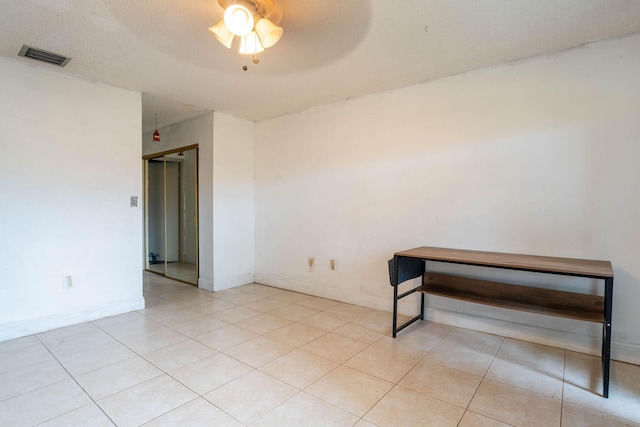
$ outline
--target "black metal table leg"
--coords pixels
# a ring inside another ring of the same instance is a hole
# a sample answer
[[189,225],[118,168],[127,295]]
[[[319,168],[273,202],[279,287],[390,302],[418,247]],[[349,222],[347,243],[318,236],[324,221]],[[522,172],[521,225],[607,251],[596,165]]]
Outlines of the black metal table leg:
[[603,338],[602,366],[603,364],[603,397],[608,399],[609,390],[610,368],[610,355],[611,339],[612,307],[613,285],[613,278],[605,278],[604,313]]
[[419,286],[399,294],[398,288],[399,284],[408,280],[424,276],[424,261],[421,259],[406,258],[395,255],[393,259],[388,261],[390,282],[394,289],[393,314],[393,321],[392,334],[394,339],[400,331],[419,320],[424,320],[424,294],[422,294],[421,299],[422,306],[420,308],[420,313],[402,324],[398,326],[397,322],[398,308],[398,301],[403,298],[408,296],[420,290],[422,281]]
[[392,285],[394,289],[393,316],[393,327],[392,334],[393,338],[396,338],[397,330],[397,316],[398,294],[398,257],[394,255],[393,261],[393,265],[391,277]]

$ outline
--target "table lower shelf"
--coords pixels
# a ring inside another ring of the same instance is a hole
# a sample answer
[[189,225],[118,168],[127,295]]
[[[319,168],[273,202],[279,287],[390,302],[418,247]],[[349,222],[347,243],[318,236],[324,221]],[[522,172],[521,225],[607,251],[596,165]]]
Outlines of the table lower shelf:
[[492,306],[540,314],[556,316],[591,322],[604,323],[604,297],[596,295],[583,294],[542,288],[501,283],[426,272],[424,276],[423,285],[415,290],[422,293]]

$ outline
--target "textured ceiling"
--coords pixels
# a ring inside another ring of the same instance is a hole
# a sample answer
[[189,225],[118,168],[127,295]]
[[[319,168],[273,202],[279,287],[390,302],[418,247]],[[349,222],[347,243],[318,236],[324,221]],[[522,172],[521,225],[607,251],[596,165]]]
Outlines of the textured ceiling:
[[[600,39],[640,32],[640,0],[278,0],[284,12],[282,23],[284,34],[279,43],[258,56],[260,63],[254,66],[250,58],[239,54],[236,45],[229,51],[213,38],[207,29],[221,18],[222,10],[215,0],[0,0],[0,56],[137,91],[143,92],[143,131],[153,130],[157,112],[159,127],[213,110],[252,120],[264,119],[347,98],[430,80],[474,69],[577,46]],[[63,69],[17,56],[24,43],[73,58]]]

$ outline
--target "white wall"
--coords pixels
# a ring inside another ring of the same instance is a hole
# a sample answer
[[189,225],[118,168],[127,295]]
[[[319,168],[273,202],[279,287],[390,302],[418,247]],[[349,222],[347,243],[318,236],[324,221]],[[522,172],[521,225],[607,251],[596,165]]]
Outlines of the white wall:
[[255,227],[254,186],[255,164],[255,123],[214,112],[214,167],[213,171],[214,197],[214,290],[220,290],[252,283],[254,279],[255,263]]
[[[2,240],[0,253],[0,341],[144,307],[139,249],[142,237],[141,208],[130,208],[130,196],[142,197],[140,150],[141,97],[138,93],[80,79],[6,60],[0,60],[0,140],[4,161],[0,173],[0,233]],[[63,276],[72,276],[73,288],[63,289]]]
[[161,139],[158,143],[153,141],[152,132],[146,133],[142,136],[142,151],[144,155],[154,154],[192,145],[198,145],[198,200],[199,270],[198,287],[212,291],[213,287],[214,268],[213,259],[213,112],[180,123],[159,129]]
[[255,236],[254,225],[255,123],[219,113],[212,113],[160,129],[161,142],[152,142],[152,133],[143,134],[143,153],[147,155],[195,144],[199,145],[199,263],[200,269],[199,288],[217,291],[254,282],[254,241]]
[[[640,36],[604,41],[566,52],[471,72],[428,83],[358,98],[256,123],[256,281],[390,311],[393,302],[385,261],[396,251],[423,245],[580,258],[611,260],[615,269],[613,336],[613,358],[640,363],[640,311],[636,308],[640,297],[640,150],[638,128],[640,114]],[[428,317],[439,321],[599,354],[600,327],[586,323],[510,311],[429,297]],[[560,278],[560,287],[595,289],[594,283]],[[415,312],[414,300],[400,307],[406,313]],[[317,264],[310,272],[307,257],[314,256]],[[329,270],[329,259],[336,259],[337,271]],[[538,279],[518,275],[510,277],[517,281]]]

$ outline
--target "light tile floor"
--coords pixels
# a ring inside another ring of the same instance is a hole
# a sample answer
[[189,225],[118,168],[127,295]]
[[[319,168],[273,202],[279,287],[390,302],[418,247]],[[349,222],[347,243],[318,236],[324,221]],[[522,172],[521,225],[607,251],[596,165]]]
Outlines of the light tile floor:
[[188,283],[197,284],[197,272],[198,270],[196,264],[180,262],[171,262],[166,264],[166,271],[165,268],[165,262],[158,264],[151,264],[147,266],[148,270],[154,272],[164,275],[167,277]]
[[600,398],[601,384],[600,359],[596,357],[429,322],[418,322],[394,339],[389,336],[392,314],[255,284],[212,294],[147,272],[145,279],[146,309],[0,343],[0,426],[173,426],[177,425],[254,426],[412,426],[640,426],[640,367],[613,361],[610,399]]

